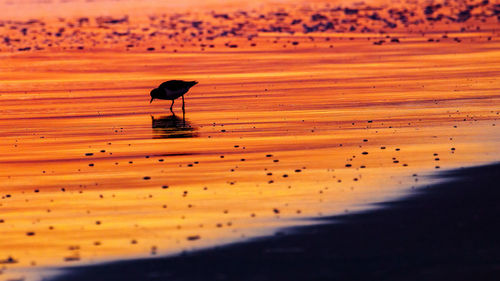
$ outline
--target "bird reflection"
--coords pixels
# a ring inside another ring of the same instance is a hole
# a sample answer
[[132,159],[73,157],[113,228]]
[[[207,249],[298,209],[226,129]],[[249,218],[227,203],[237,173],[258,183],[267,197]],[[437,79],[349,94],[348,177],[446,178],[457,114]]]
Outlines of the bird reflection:
[[153,139],[170,138],[191,138],[197,136],[196,129],[186,120],[184,116],[182,118],[178,117],[174,114],[175,115],[157,117],[151,116],[152,119]]

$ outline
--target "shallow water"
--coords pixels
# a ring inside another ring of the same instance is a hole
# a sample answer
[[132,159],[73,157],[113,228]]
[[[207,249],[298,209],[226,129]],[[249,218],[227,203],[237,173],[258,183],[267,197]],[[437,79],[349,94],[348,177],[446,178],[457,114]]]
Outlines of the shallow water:
[[[134,29],[141,36],[152,31],[140,29],[148,22],[132,19],[123,25],[70,27],[65,29],[92,32],[95,42],[74,43],[84,35],[63,36],[41,50],[18,51],[16,44],[43,44],[43,38],[25,39],[1,47],[0,86],[0,146],[1,212],[0,261],[7,268],[2,276],[28,276],[27,267],[51,267],[173,253],[273,233],[278,227],[309,223],[307,218],[366,209],[370,204],[398,196],[430,182],[423,176],[436,171],[498,160],[500,85],[500,43],[494,20],[488,19],[480,31],[467,24],[467,32],[457,32],[462,25],[435,25],[427,36],[401,27],[389,35],[399,38],[399,43],[387,41],[380,45],[373,44],[387,35],[377,33],[329,32],[283,34],[261,32],[250,41],[244,36],[212,39],[213,49],[186,41],[191,35],[182,35],[174,42],[155,37],[140,41],[132,49],[126,39],[107,39],[110,30]],[[149,102],[149,91],[166,79],[199,80],[186,96],[186,112],[184,117],[178,100],[175,105],[176,116],[170,114],[168,101]],[[18,23],[7,23],[1,29],[14,39]],[[440,42],[428,42],[429,37],[440,38]],[[31,28],[43,34],[42,25]],[[291,15],[303,14],[292,9]],[[85,44],[82,50],[73,47]]]

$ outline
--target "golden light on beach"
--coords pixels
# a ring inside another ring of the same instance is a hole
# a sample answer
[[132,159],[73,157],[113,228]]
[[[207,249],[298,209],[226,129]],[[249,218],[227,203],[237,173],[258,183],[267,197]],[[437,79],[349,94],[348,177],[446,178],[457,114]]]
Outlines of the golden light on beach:
[[[16,278],[35,280],[51,275],[45,270],[76,265],[176,254],[273,234],[284,227],[316,224],[315,218],[356,212],[373,208],[373,204],[394,199],[441,180],[427,177],[436,172],[498,161],[500,85],[500,43],[498,35],[498,5],[484,0],[431,5],[422,1],[308,2],[290,1],[257,2],[243,6],[234,1],[185,1],[181,6],[166,1],[104,1],[0,2],[5,9],[0,20],[0,280]],[[179,97],[170,113],[170,100],[150,100],[150,91],[165,81],[175,79],[200,82],[185,94],[185,113]]]

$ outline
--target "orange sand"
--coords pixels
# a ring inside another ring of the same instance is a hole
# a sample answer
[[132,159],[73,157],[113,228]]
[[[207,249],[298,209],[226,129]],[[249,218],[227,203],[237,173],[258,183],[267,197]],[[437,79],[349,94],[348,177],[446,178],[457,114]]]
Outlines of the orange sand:
[[[380,33],[381,23],[360,19],[364,26],[372,25],[372,32],[352,32],[342,30],[306,33],[286,33],[258,31],[276,18],[261,20],[248,16],[251,25],[242,29],[239,35],[217,38],[205,43],[190,38],[189,30],[175,39],[167,40],[162,36],[147,37],[157,26],[146,18],[130,18],[127,23],[97,25],[92,19],[89,24],[67,26],[73,19],[51,21],[48,25],[31,24],[29,31],[39,35],[0,46],[0,245],[1,278],[28,276],[29,267],[50,267],[172,253],[273,233],[277,227],[308,223],[297,219],[362,209],[371,203],[398,196],[430,181],[420,176],[436,171],[498,160],[500,87],[500,46],[496,18],[455,23],[399,27]],[[166,80],[175,78],[200,81],[186,96],[186,116],[183,122],[179,100],[174,107],[178,117],[170,117],[169,102],[159,101],[149,104],[149,90]],[[0,29],[12,39],[16,37],[23,23],[4,22]],[[51,38],[52,46],[47,46],[47,29],[59,30],[58,24],[66,26],[63,37]],[[111,31],[135,33],[143,38],[129,47],[131,37],[109,37]],[[209,12],[197,16],[214,26],[226,26]],[[294,8],[289,11],[293,18],[309,13]],[[17,50],[28,43],[41,47],[23,51]],[[243,20],[231,14],[231,24]],[[86,31],[85,36],[72,31]],[[441,42],[428,42],[429,37]],[[384,39],[382,45],[372,44]]]

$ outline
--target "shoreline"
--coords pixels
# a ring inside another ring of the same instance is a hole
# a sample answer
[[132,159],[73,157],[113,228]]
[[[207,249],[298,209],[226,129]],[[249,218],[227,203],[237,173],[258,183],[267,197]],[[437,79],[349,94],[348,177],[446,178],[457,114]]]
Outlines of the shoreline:
[[[0,96],[3,114],[0,123],[0,177],[3,186],[0,196],[0,280],[37,280],[54,278],[52,271],[129,261],[128,266],[140,265],[130,279],[191,279],[192,264],[213,279],[282,279],[302,278],[333,279],[348,263],[330,256],[364,258],[364,240],[389,236],[390,228],[381,234],[372,232],[394,220],[387,218],[347,234],[330,225],[333,221],[348,224],[345,214],[359,227],[360,213],[369,203],[400,200],[416,187],[440,182],[424,175],[460,167],[485,165],[499,161],[498,105],[500,101],[500,41],[498,35],[498,7],[490,1],[402,1],[385,5],[379,0],[334,5],[332,1],[317,0],[294,6],[293,1],[258,0],[269,3],[257,9],[228,5],[235,0],[213,1],[189,0],[180,4],[200,8],[184,12],[166,8],[165,3],[138,0],[53,2],[29,5],[36,0],[13,4],[26,20],[0,20],[0,57],[4,58]],[[186,115],[177,100],[171,113],[170,102],[150,102],[150,90],[171,79],[200,81],[186,96]],[[215,245],[234,260],[235,265],[210,250]],[[151,264],[149,258],[169,256],[167,268],[158,259]],[[210,3],[224,6],[219,10],[200,9]],[[265,237],[281,229],[282,233],[268,241]],[[448,219],[457,213],[429,215]],[[178,262],[180,272],[168,269]],[[417,224],[417,232],[430,226]],[[295,234],[298,241],[284,242]],[[327,263],[326,269],[312,265]],[[173,256],[185,253],[181,261]],[[260,253],[251,251],[260,244]],[[306,238],[316,243],[302,244]],[[278,275],[291,270],[290,276]],[[266,261],[273,266],[266,271]]]
[[445,171],[433,176],[447,181],[418,189],[401,199],[377,204],[380,208],[357,213],[318,218],[321,224],[283,229],[274,236],[197,251],[175,256],[142,259],[108,263],[99,265],[66,268],[66,273],[50,280],[71,280],[368,280],[469,280],[473,277],[491,281],[499,274],[500,244],[495,241],[500,233],[500,225],[494,223],[500,212],[500,207],[495,204],[500,197],[500,191],[493,188],[500,179],[500,163],[489,165]]

